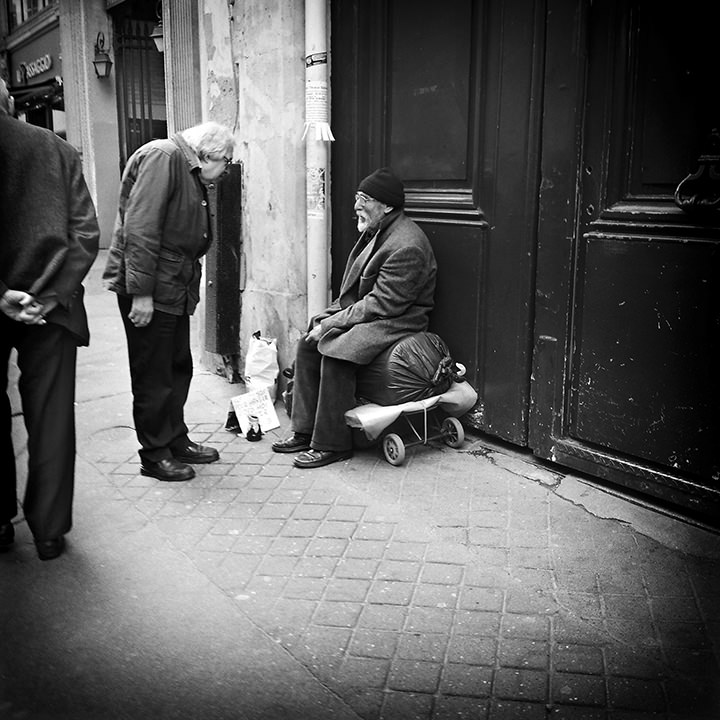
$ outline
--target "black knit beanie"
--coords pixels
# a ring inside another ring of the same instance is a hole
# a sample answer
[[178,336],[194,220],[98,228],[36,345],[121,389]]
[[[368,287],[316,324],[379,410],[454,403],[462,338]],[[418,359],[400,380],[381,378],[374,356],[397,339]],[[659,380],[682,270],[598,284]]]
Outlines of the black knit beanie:
[[365,178],[359,183],[358,190],[387,205],[399,208],[403,207],[405,199],[403,183],[393,172],[388,166],[377,170]]

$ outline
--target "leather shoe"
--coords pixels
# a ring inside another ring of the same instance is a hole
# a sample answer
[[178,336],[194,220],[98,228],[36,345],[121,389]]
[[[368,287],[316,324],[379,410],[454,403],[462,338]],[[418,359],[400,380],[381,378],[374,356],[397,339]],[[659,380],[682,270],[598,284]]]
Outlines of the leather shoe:
[[180,462],[175,458],[165,458],[157,462],[143,461],[141,465],[141,474],[164,481],[186,481],[195,477],[195,471],[189,466]]
[[310,442],[311,438],[309,435],[301,433],[294,433],[290,436],[282,440],[274,442],[272,445],[272,451],[280,453],[292,453],[310,450]]
[[10,522],[2,522],[0,525],[0,552],[5,551],[10,549],[14,542],[14,525]]
[[201,445],[189,440],[186,446],[177,450],[172,450],[174,458],[181,463],[198,464],[205,464],[214,462],[219,460],[219,453],[215,448]]
[[312,449],[298,455],[294,460],[295,467],[302,468],[313,468],[320,467],[351,458],[353,454],[353,450],[336,451],[318,450]]
[[35,541],[36,548],[39,559],[44,561],[54,559],[61,555],[65,546],[64,536],[59,536],[59,537],[47,540],[39,541]]

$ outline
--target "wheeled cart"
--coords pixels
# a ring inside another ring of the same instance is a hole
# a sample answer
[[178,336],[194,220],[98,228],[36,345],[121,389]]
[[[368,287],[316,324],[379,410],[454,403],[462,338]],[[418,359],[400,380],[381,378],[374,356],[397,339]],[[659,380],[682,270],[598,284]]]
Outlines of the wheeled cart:
[[[477,397],[475,390],[466,382],[454,382],[446,392],[426,399],[389,406],[383,406],[372,403],[361,405],[345,413],[346,422],[350,427],[362,430],[370,442],[379,439],[386,461],[392,465],[399,466],[404,462],[406,455],[406,448],[421,444],[427,444],[432,440],[441,439],[449,446],[455,448],[461,447],[465,438],[464,429],[457,418],[464,414],[475,404]],[[403,438],[399,432],[384,433],[399,418],[405,420],[406,428],[409,432],[409,439]]]

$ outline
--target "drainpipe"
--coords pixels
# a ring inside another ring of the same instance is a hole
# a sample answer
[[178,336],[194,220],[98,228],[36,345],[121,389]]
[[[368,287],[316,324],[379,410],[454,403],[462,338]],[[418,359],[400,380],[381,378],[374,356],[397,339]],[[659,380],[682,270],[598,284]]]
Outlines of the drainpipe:
[[326,0],[305,0],[305,64],[306,68],[305,123],[303,138],[306,142],[306,220],[307,242],[307,290],[308,316],[312,317],[328,306],[329,275],[329,239],[328,208],[329,150],[328,143],[334,140],[328,121],[329,111],[328,107],[329,97],[327,37],[327,9]]

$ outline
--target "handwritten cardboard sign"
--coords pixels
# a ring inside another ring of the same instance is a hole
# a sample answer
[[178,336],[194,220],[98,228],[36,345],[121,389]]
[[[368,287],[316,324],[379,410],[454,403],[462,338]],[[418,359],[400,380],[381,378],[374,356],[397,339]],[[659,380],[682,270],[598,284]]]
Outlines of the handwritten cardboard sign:
[[269,393],[268,388],[260,388],[231,398],[231,402],[239,423],[242,433],[246,434],[250,426],[248,418],[251,415],[257,416],[262,432],[280,427],[280,423]]

